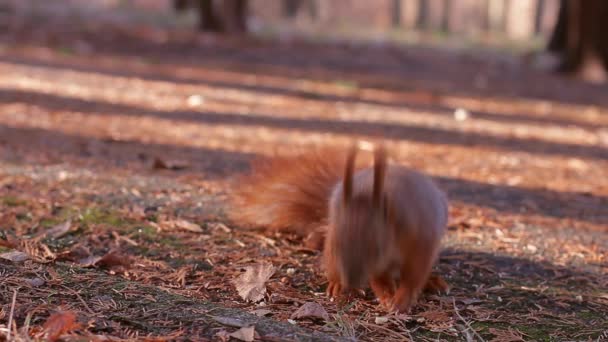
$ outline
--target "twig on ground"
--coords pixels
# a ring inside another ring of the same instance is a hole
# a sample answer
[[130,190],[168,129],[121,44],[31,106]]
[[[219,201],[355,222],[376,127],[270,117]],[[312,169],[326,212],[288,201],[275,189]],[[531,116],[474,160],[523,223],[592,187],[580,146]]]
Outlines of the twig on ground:
[[377,330],[381,330],[390,335],[404,341],[413,341],[411,334],[410,335],[408,330],[406,335],[382,326],[377,324],[362,322],[358,323],[363,326],[368,328],[372,328]]
[[14,311],[16,303],[17,293],[18,289],[15,289],[13,293],[12,301],[8,322],[8,326],[7,341],[11,341],[11,336],[13,321]]
[[480,341],[485,342],[485,341],[482,336],[477,333],[472,327],[468,321],[460,314],[456,305],[455,299],[456,298],[452,297],[454,310],[459,319],[467,326],[467,329],[465,331],[466,333],[469,329]]
[[89,307],[89,306],[80,295],[77,291],[73,290],[68,287],[64,285],[60,285],[64,288],[76,296],[83,305],[87,311],[93,315],[94,315],[98,314]]

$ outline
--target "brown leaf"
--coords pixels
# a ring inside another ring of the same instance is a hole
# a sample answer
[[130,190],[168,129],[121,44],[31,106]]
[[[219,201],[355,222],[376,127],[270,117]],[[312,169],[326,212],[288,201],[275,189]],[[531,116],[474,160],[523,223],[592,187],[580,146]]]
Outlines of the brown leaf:
[[255,334],[255,330],[254,326],[247,326],[249,327],[244,327],[228,335],[231,337],[237,339],[241,341],[245,341],[250,342],[254,340]]
[[20,247],[23,251],[29,255],[29,257],[37,262],[43,263],[47,263],[52,261],[56,259],[56,254],[50,250],[48,246],[36,240],[23,240]]
[[31,278],[25,279],[25,282],[29,285],[33,287],[37,287],[41,286],[45,284],[45,280],[41,278],[37,277],[33,277],[35,278]]
[[14,248],[18,245],[18,241],[16,241],[9,238],[11,237],[5,237],[7,238],[6,240],[1,237],[3,236],[0,236],[0,247],[13,248]]
[[200,225],[181,219],[177,219],[179,220],[173,220],[165,221],[163,222],[163,226],[172,228],[176,228],[186,230],[192,232],[198,233],[202,233],[204,231],[203,230]]
[[308,302],[303,305],[291,315],[291,319],[301,319],[305,318],[316,319],[320,319],[325,321],[329,321],[329,316],[326,310],[319,304],[315,302]]
[[179,170],[187,168],[189,166],[185,161],[171,160],[164,160],[158,157],[154,159],[153,168],[158,169]]
[[92,255],[85,258],[79,260],[78,263],[83,267],[91,267],[97,264],[98,261],[102,259],[101,258],[100,256],[96,256]]
[[215,334],[215,338],[216,337],[222,342],[226,342],[230,340],[230,334],[225,330],[221,330]]
[[8,260],[14,262],[22,262],[30,259],[29,255],[20,251],[14,250],[12,251],[11,251],[0,254],[0,258]]
[[233,282],[239,294],[244,300],[249,301],[257,302],[263,299],[266,292],[266,288],[265,284],[275,272],[275,267],[270,264],[263,264],[261,265],[251,266],[245,267],[246,271],[234,280]]
[[98,265],[102,267],[123,266],[128,266],[130,262],[130,258],[117,252],[112,251],[102,256],[95,256],[93,255],[79,260],[78,263],[83,267],[92,267]]
[[464,303],[462,304],[468,305],[481,303],[484,301],[474,298],[464,298],[457,301]]
[[59,238],[63,236],[69,232],[71,228],[71,220],[69,220],[62,223],[56,225],[46,231],[46,237],[54,238],[55,239]]
[[251,311],[251,313],[259,317],[262,317],[267,315],[272,314],[272,311],[267,309],[259,309]]
[[229,317],[215,316],[211,316],[212,319],[221,324],[224,325],[228,326],[241,328],[246,326],[246,325],[242,320],[235,318]]
[[78,328],[79,326],[76,320],[76,314],[69,311],[63,312],[58,312],[50,316],[44,324],[43,327],[46,337],[45,341],[53,341],[57,340],[60,336],[66,333]]

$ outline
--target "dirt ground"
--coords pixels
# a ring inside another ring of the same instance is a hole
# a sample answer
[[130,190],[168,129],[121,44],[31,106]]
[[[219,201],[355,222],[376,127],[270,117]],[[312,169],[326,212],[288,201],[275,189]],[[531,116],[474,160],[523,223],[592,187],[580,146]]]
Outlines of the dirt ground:
[[[593,86],[533,70],[516,59],[411,46],[399,47],[345,43],[275,42],[241,38],[220,39],[183,30],[172,31],[92,21],[63,27],[33,18],[0,31],[0,338],[6,340],[9,330],[19,341],[61,335],[64,340],[229,340],[230,334],[253,326],[258,340],[490,341],[608,341],[608,99],[605,86]],[[409,315],[386,314],[369,294],[343,303],[328,300],[318,255],[292,236],[247,230],[229,223],[225,213],[237,209],[226,205],[233,176],[247,170],[252,158],[303,151],[315,146],[346,146],[354,138],[386,142],[398,161],[433,175],[451,200],[450,224],[437,270],[451,285],[449,294],[425,295]],[[233,282],[247,267],[268,264],[275,266],[262,302],[245,302]],[[291,319],[291,315],[306,302],[316,302],[328,312],[326,319]]]

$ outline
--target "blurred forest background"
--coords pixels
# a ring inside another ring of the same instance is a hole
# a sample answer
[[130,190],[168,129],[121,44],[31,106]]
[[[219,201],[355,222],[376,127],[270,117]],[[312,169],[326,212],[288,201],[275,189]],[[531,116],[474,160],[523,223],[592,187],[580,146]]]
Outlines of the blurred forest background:
[[[316,0],[257,0],[248,2],[247,18],[249,30],[259,35],[286,36],[293,34],[304,34],[311,38],[334,38],[369,39],[378,41],[391,40],[413,42],[445,42],[446,36],[461,43],[472,43],[503,46],[539,46],[550,34],[555,24],[559,8],[559,0],[379,0],[375,1],[353,0],[330,1]],[[0,22],[11,25],[11,12],[53,12],[55,18],[65,16],[73,20],[84,19],[89,16],[108,20],[137,22],[176,27],[191,27],[197,24],[198,19],[196,10],[176,14],[173,7],[194,8],[199,4],[197,0],[100,0],[28,1],[4,0],[4,17]]]

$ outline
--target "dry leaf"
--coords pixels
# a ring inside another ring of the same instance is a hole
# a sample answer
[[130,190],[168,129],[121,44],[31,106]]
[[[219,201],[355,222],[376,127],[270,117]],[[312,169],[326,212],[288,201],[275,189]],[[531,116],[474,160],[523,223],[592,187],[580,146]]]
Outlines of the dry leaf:
[[153,166],[156,169],[180,170],[187,168],[189,166],[185,161],[169,160],[164,160],[157,157],[154,161]]
[[43,327],[46,337],[45,341],[53,341],[57,340],[60,336],[79,327],[79,325],[76,321],[76,317],[75,313],[68,311],[64,312],[59,312],[54,314],[50,316],[44,324]]
[[237,339],[241,341],[245,341],[250,342],[254,340],[255,334],[255,330],[254,326],[247,326],[249,327],[244,327],[228,335],[231,337]]
[[481,303],[484,301],[474,298],[465,298],[458,300],[458,301],[466,305],[468,305]]
[[267,315],[272,314],[272,311],[267,309],[259,309],[251,311],[251,313],[259,317],[262,317]]
[[8,260],[14,262],[22,262],[30,259],[29,255],[20,251],[14,250],[12,251],[11,251],[0,254],[0,258]]
[[55,239],[59,238],[63,236],[69,232],[71,228],[71,220],[68,220],[68,221],[58,224],[46,231],[46,237],[54,238]]
[[215,316],[211,316],[212,319],[219,323],[223,325],[240,328],[245,327],[246,325],[242,320],[235,318],[229,317]]
[[320,319],[325,321],[329,321],[329,316],[326,310],[319,304],[315,302],[308,302],[303,305],[291,315],[291,319],[301,319],[305,318],[316,319]]
[[381,325],[385,324],[389,322],[389,318],[385,316],[380,316],[375,318],[375,324],[380,325]]
[[184,220],[176,220],[172,222],[173,224],[176,228],[180,228],[185,230],[198,233],[202,233],[203,229],[197,224]]
[[103,267],[122,266],[127,267],[130,263],[130,257],[126,255],[113,251],[103,256],[98,262],[98,265]]
[[261,265],[245,267],[246,271],[234,280],[233,282],[239,294],[244,300],[256,302],[262,300],[266,292],[266,288],[265,284],[275,272],[275,267],[270,264],[263,264]]
[[102,259],[101,258],[100,256],[93,256],[93,255],[79,260],[78,263],[83,267],[91,267],[97,264],[98,261]]
[[99,256],[90,256],[79,260],[78,263],[83,267],[92,267],[98,265],[102,267],[123,266],[128,266],[130,262],[130,257],[126,256],[113,251],[108,253],[101,257]]
[[45,284],[45,280],[41,278],[37,277],[35,277],[33,278],[25,279],[25,282],[29,285],[33,287],[37,287],[41,286]]
[[25,240],[21,242],[21,249],[25,251],[29,256],[29,257],[37,262],[43,263],[47,263],[52,261],[56,259],[56,254],[50,250],[50,248],[45,244],[39,242],[35,240]]
[[214,335],[220,340],[218,341],[226,342],[230,340],[230,335],[226,330],[222,330],[218,332]]
[[8,240],[3,239],[1,235],[0,238],[0,247],[13,248],[14,248],[18,245],[17,241],[14,241],[12,240],[8,237],[6,237]]

